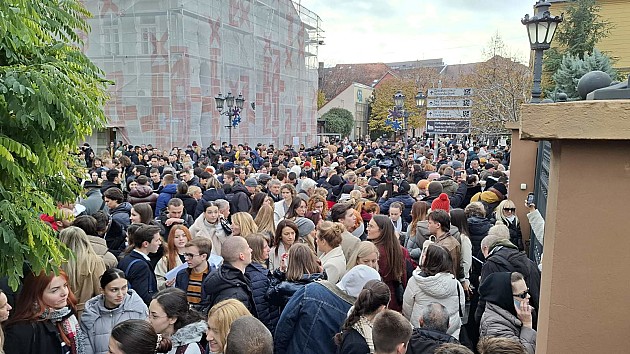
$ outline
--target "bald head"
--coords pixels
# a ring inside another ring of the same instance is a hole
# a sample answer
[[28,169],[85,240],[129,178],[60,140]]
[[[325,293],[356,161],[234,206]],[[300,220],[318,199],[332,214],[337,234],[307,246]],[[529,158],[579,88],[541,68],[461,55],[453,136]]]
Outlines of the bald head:
[[254,354],[273,354],[273,339],[270,332],[261,321],[252,316],[245,316],[237,319],[232,323],[227,339],[225,354],[239,354],[243,353]]
[[244,237],[238,236],[231,236],[226,239],[222,245],[221,250],[221,255],[224,259],[224,261],[233,265],[233,266],[237,266],[234,264],[245,262],[245,266],[251,262],[251,250],[247,242]]

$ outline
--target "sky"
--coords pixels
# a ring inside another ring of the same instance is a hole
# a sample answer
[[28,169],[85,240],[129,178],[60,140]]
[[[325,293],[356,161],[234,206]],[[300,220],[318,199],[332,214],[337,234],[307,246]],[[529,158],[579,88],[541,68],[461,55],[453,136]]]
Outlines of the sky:
[[533,16],[533,6],[536,0],[510,0],[492,1],[468,0],[294,0],[321,17],[325,45],[319,47],[319,62],[323,61],[326,67],[348,63],[392,62],[442,58],[446,64],[456,64],[476,62],[484,60],[483,49],[487,48],[492,36],[498,33],[504,42],[507,50],[521,62],[527,63],[529,59],[529,43],[525,26],[519,21],[527,13]]

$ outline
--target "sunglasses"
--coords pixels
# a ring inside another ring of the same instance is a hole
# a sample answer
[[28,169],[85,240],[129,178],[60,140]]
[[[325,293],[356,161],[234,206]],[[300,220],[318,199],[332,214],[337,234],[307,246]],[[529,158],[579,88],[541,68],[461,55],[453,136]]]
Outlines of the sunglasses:
[[513,294],[514,297],[517,297],[522,299],[526,299],[529,293],[529,289],[527,289],[527,290],[519,294]]
[[515,212],[516,210],[516,208],[503,208],[504,212],[505,211]]

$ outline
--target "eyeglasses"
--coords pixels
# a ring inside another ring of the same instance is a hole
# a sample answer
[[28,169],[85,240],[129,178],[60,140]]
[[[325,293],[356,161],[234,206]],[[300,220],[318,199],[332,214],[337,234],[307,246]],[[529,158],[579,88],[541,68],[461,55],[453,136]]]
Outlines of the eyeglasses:
[[505,211],[515,212],[516,210],[516,208],[503,208],[504,212]]
[[185,253],[183,254],[184,258],[194,258],[195,256],[199,256],[200,254]]
[[513,294],[514,297],[517,297],[522,299],[526,299],[529,293],[529,289],[528,289],[523,292],[519,294]]

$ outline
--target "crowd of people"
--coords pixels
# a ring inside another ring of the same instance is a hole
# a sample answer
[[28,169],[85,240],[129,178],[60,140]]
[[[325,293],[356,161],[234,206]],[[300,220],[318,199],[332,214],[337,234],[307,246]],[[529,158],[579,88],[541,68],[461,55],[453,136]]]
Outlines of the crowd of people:
[[[198,144],[163,151],[150,145],[126,145],[120,142],[97,154],[85,143],[79,156],[85,165],[84,192],[74,204],[60,205],[56,216],[41,215],[74,255],[55,273],[34,274],[26,264],[23,284],[16,293],[4,285],[0,297],[0,351],[7,354],[36,353],[196,354],[215,353],[535,353],[541,269],[527,257],[517,209],[524,203],[508,199],[510,147],[500,149],[479,143],[443,139],[434,144],[415,138],[407,142],[341,140],[310,147],[212,143],[205,149]],[[525,203],[534,230],[541,238],[544,222],[533,203]]]

